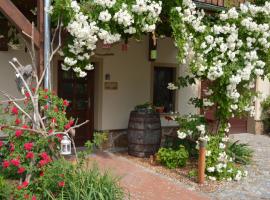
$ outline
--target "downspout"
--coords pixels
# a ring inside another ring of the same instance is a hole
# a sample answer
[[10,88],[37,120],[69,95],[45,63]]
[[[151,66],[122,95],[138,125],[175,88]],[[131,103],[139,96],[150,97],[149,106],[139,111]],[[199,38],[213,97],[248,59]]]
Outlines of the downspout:
[[48,11],[50,10],[51,2],[51,0],[44,0],[44,67],[46,70],[44,80],[44,88],[46,88],[49,90],[53,89],[52,88],[51,77],[51,70],[50,55],[51,51],[50,47],[51,39],[51,33],[50,14]]

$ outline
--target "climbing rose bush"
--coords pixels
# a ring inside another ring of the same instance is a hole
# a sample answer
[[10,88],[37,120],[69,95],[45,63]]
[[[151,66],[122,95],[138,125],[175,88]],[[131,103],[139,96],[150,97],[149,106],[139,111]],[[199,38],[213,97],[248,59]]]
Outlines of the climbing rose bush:
[[65,57],[62,66],[62,70],[68,70],[72,68],[75,73],[80,77],[84,77],[87,75],[86,70],[93,70],[93,66],[90,62],[90,56],[94,55],[94,51],[97,47],[97,43],[100,39],[107,46],[120,41],[122,38],[126,40],[130,37],[135,36],[137,37],[145,33],[150,33],[154,32],[162,9],[162,5],[161,1],[147,0],[134,0],[130,1],[124,0],[104,0],[84,1],[80,3],[76,1],[67,0],[63,1],[55,0],[54,3],[52,18],[57,19],[61,17],[64,26],[70,37],[66,46],[60,54]]
[[[232,8],[219,14],[214,21],[208,20],[203,11],[197,10],[195,4],[189,0],[183,0],[182,5],[172,10],[171,17],[171,22],[176,45],[179,49],[179,54],[178,56],[180,63],[187,64],[189,74],[185,77],[180,77],[175,84],[170,83],[167,88],[173,90],[201,81],[205,81],[209,83],[207,88],[201,98],[194,98],[190,100],[196,107],[200,107],[204,112],[208,109],[215,109],[215,116],[219,124],[215,136],[206,138],[209,144],[208,150],[207,165],[206,173],[210,179],[240,180],[246,173],[235,165],[232,159],[226,153],[225,135],[229,132],[230,126],[228,120],[232,117],[246,115],[248,112],[252,117],[254,114],[254,102],[257,95],[254,88],[256,80],[259,78],[264,79],[269,77],[270,51],[270,2],[265,2],[264,6],[256,6],[248,3],[240,5],[240,9]],[[191,125],[195,125],[191,118],[186,120],[187,125],[180,124],[180,129],[177,134],[181,140],[192,136],[195,132],[197,125],[192,128],[186,129]]]
[[192,79],[204,81],[209,81],[209,85],[205,93],[205,99],[198,99],[201,103],[197,104],[206,109],[215,106],[216,108],[216,117],[221,121],[223,130],[225,129],[229,118],[247,113],[254,115],[254,103],[256,92],[254,92],[255,82],[257,78],[265,79],[269,74],[269,67],[270,60],[269,56],[270,48],[270,3],[266,2],[264,6],[259,7],[251,4],[242,4],[239,10],[232,8],[219,14],[218,19],[213,23],[206,20],[201,20],[205,17],[203,13],[195,10],[195,5],[190,1],[183,1],[183,7],[174,9],[172,23],[176,40],[176,44],[180,51],[179,58],[182,63],[187,62],[187,57],[193,57],[189,62],[189,69],[190,75],[187,79]]

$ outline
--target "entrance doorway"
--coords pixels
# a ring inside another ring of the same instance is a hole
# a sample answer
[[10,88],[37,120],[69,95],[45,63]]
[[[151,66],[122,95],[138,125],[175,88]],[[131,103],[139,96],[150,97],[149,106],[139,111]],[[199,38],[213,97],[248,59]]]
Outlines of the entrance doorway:
[[[88,71],[87,76],[83,78],[78,78],[72,70],[68,71],[63,71],[61,68],[61,62],[59,62],[58,67],[58,94],[61,98],[66,99],[71,103],[67,110],[67,116],[75,119],[78,119],[78,123],[81,123],[87,120],[90,122],[81,127],[76,130],[75,142],[77,146],[83,146],[87,140],[92,139],[94,130],[94,74],[94,70]],[[96,63],[91,63],[94,64]]]

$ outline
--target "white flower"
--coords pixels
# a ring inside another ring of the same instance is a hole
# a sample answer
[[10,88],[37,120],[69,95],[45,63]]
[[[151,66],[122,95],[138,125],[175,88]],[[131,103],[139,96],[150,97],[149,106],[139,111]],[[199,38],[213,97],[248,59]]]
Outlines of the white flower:
[[228,180],[226,181],[232,181],[232,178],[230,177],[226,179]]
[[236,176],[235,175],[234,180],[238,181],[241,180],[242,176],[242,172],[239,170],[238,169]]
[[179,130],[177,132],[178,138],[183,139],[185,139],[187,135],[186,133],[182,132]]
[[79,77],[83,78],[83,77],[87,76],[87,73],[83,71],[80,71],[79,73]]
[[168,83],[167,89],[168,88],[170,90],[175,90],[180,89],[172,83]]
[[61,64],[61,69],[65,71],[67,71],[71,68],[66,66],[67,65]]
[[101,12],[100,11],[99,18],[97,18],[101,21],[106,22],[110,21],[112,17],[108,10],[106,10]]
[[210,176],[208,176],[208,179],[214,181],[216,181],[216,177]]
[[221,149],[225,149],[226,145],[223,143],[219,143],[219,148]]
[[209,150],[206,151],[206,155],[207,157],[211,156],[212,152]]
[[75,13],[76,11],[76,13],[80,11],[80,7],[77,2],[78,1],[71,1],[71,5],[70,3],[72,9],[73,9]]
[[210,173],[215,171],[215,167],[208,167],[207,169],[208,173],[209,171]]
[[78,61],[72,58],[66,57],[65,56],[64,62],[66,65],[71,66],[75,65],[77,62]]
[[122,8],[119,11],[115,13],[114,17],[113,17],[116,22],[118,22],[118,24],[125,26],[123,27],[128,27],[132,25],[134,22],[134,21],[133,17],[125,7],[126,4],[122,4]]
[[73,67],[73,71],[78,73],[82,71],[81,70],[79,67],[75,67],[74,69]]
[[197,130],[203,135],[206,133],[205,126],[206,125],[201,124],[203,125],[200,125],[196,126]]
[[138,31],[135,30],[137,29],[133,27],[129,27],[129,28],[124,30],[124,33],[133,34],[134,34]]
[[89,63],[91,64],[86,65],[85,70],[93,70],[94,68],[93,64]]

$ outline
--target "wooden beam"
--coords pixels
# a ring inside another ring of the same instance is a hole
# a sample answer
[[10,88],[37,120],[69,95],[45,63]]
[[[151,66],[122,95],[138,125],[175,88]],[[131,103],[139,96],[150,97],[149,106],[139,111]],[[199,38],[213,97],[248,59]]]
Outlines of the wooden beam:
[[[33,34],[32,33],[32,25],[29,21],[14,4],[9,0],[0,0],[0,12],[2,12],[9,21],[16,26],[16,28],[20,30],[29,35]],[[39,43],[40,37],[38,36],[40,36],[39,32],[36,28],[34,31],[34,42],[36,47],[39,48],[40,42]]]

